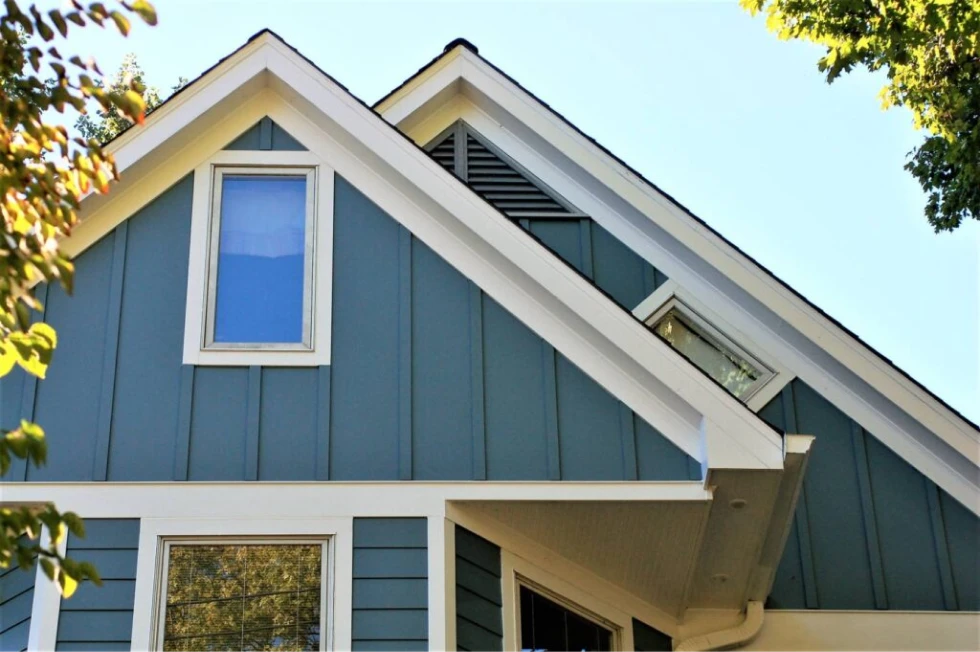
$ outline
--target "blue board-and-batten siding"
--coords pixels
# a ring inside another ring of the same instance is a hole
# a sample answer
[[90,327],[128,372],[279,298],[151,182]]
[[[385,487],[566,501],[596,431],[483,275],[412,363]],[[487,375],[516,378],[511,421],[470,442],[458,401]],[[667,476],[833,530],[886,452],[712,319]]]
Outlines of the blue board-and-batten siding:
[[96,566],[104,583],[101,587],[83,582],[72,597],[61,601],[56,642],[56,651],[106,650],[130,650],[135,588],[139,526],[139,519],[85,519],[86,535],[83,539],[69,535],[67,546],[68,556],[77,561],[88,561]]
[[455,529],[456,623],[457,650],[470,651],[502,651],[502,604],[500,551],[499,547],[456,525]]
[[427,531],[427,520],[422,518],[356,518],[353,523],[352,650],[428,650]]
[[794,522],[769,601],[770,608],[942,610],[980,610],[980,520],[801,381],[795,380],[759,414],[773,425],[787,430],[816,436]]
[[7,478],[41,481],[280,480],[562,480],[683,480],[699,477],[694,462],[341,178],[336,189],[333,343],[334,366],[317,368],[225,368],[184,366],[181,362],[193,178],[188,175],[76,259],[75,295],[70,298],[58,287],[48,288],[45,317],[59,332],[61,342],[47,379],[40,382],[17,371],[1,380],[0,419],[5,425],[30,417],[43,425],[52,444],[46,467],[15,466]]
[[0,652],[18,652],[27,649],[37,568],[36,565],[28,570],[22,570],[19,566],[15,565],[0,572]]

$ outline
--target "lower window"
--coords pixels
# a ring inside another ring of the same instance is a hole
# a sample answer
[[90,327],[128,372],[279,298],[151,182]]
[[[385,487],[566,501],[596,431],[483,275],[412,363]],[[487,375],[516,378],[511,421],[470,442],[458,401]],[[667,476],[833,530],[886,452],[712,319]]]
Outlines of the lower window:
[[326,541],[241,541],[210,540],[206,541],[165,541],[160,617],[158,625],[158,647],[167,651],[198,650],[319,650],[325,625],[326,603]]
[[606,651],[611,650],[613,635],[612,630],[577,612],[522,585],[519,590],[520,614],[520,646],[522,650],[551,650]]

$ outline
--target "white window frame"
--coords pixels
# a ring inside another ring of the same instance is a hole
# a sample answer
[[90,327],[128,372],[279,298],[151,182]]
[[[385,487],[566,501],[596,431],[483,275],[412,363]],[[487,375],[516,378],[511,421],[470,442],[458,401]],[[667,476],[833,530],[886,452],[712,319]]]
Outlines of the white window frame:
[[[210,366],[317,366],[330,364],[334,190],[335,170],[318,155],[310,151],[272,151],[222,150],[215,153],[195,169],[192,209],[183,352],[183,364]],[[307,174],[307,221],[304,279],[304,343],[213,343],[213,327],[217,273],[217,253],[219,244],[221,180],[225,174]]]
[[288,536],[279,538],[263,537],[250,538],[242,537],[214,536],[216,537],[168,537],[161,539],[160,569],[158,575],[155,615],[153,626],[154,636],[152,640],[151,650],[163,649],[166,620],[167,597],[166,592],[168,584],[170,552],[174,545],[181,546],[234,546],[257,545],[319,545],[321,550],[320,597],[320,641],[319,650],[326,650],[325,641],[329,630],[330,588],[332,565],[330,561],[330,537],[292,537]]
[[[267,349],[295,351],[307,351],[312,349],[312,335],[314,327],[313,298],[316,245],[316,203],[317,182],[316,167],[246,166],[224,166],[214,165],[213,169],[212,190],[212,203],[209,219],[210,224],[207,269],[206,310],[203,348],[209,351]],[[299,343],[219,342],[214,341],[217,303],[217,285],[220,250],[221,206],[224,178],[229,175],[263,177],[279,176],[286,177],[304,177],[306,184],[304,227],[304,258],[302,320],[302,337]]]
[[249,518],[227,519],[193,519],[141,518],[132,634],[132,650],[161,650],[163,641],[162,634],[168,554],[171,543],[216,545],[322,543],[326,552],[321,561],[321,627],[320,650],[349,649],[351,636],[353,518],[340,517],[305,519],[263,519]]
[[504,628],[504,649],[521,650],[520,587],[524,586],[555,602],[565,608],[611,631],[610,651],[633,649],[632,616],[599,599],[593,591],[578,586],[552,573],[501,546],[501,567]]
[[762,374],[742,397],[733,397],[743,402],[753,411],[758,412],[787,385],[795,376],[770,356],[764,355],[740,343],[747,340],[746,336],[735,329],[707,306],[682,289],[676,282],[668,280],[633,309],[632,313],[652,330],[661,318],[674,308],[702,335],[743,358]]

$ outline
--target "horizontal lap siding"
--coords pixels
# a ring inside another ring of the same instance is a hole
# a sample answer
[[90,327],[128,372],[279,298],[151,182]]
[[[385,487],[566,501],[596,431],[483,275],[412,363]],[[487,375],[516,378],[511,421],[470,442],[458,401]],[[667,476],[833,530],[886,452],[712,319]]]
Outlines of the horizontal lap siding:
[[139,521],[135,519],[86,519],[86,538],[69,536],[67,546],[68,557],[80,561],[90,561],[95,565],[103,581],[103,587],[84,582],[72,598],[62,600],[58,624],[56,650],[106,650],[129,649],[132,624],[136,571],[136,559],[139,537]]
[[428,648],[427,537],[426,518],[359,518],[354,520],[352,646],[353,650],[424,650]]
[[485,650],[489,651],[502,650],[502,612],[500,548],[463,528],[456,526],[455,531],[456,581],[456,627],[457,649],[470,651]]
[[18,565],[0,572],[0,651],[9,651],[18,652],[27,648],[36,573],[36,566],[28,570],[22,570]]
[[781,429],[816,436],[792,528],[769,600],[769,608],[940,610],[978,610],[980,520],[804,383],[796,380],[759,413],[763,418]]

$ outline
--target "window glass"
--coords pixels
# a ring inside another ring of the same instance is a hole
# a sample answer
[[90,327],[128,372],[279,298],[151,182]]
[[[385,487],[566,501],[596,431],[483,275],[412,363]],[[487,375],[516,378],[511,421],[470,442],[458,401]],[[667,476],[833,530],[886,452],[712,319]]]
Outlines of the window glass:
[[163,649],[168,651],[201,650],[318,650],[320,646],[322,544],[186,545],[171,544],[169,549],[163,632]]
[[221,176],[220,218],[213,341],[217,343],[302,343],[304,339],[305,253],[307,210],[307,176],[225,174]]
[[718,382],[737,398],[744,397],[763,375],[762,371],[711,337],[675,308],[671,308],[653,327],[654,332],[695,365]]
[[587,651],[607,651],[611,649],[612,631],[532,591],[524,586],[520,586],[521,634],[521,650],[564,650]]

